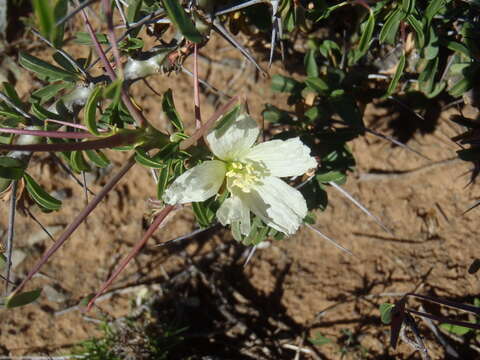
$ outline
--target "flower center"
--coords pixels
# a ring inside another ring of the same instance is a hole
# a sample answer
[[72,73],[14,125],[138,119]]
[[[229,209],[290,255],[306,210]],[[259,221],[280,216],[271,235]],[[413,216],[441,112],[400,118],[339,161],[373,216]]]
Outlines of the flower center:
[[228,187],[238,187],[241,191],[246,192],[250,192],[251,187],[254,185],[261,184],[261,179],[268,175],[268,170],[260,163],[251,161],[247,162],[233,161],[227,164],[227,170],[226,174]]

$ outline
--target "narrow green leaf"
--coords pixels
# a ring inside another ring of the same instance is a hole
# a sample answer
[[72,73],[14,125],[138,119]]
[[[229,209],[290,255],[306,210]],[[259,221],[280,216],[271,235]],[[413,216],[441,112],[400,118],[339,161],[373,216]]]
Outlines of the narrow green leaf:
[[100,86],[96,86],[89,96],[85,105],[84,114],[85,124],[91,133],[97,136],[101,135],[97,127],[96,114],[97,104],[100,100],[102,96],[102,92],[103,88]]
[[397,8],[397,9],[390,13],[386,20],[382,29],[380,33],[380,42],[383,43],[385,42],[390,44],[394,44],[397,32],[401,21],[404,19],[405,15],[401,9]]
[[6,298],[6,300],[5,304],[6,308],[12,308],[27,305],[33,302],[38,299],[41,294],[42,290],[41,288],[30,291],[17,294],[14,293],[10,296]]
[[23,178],[24,178],[26,184],[27,190],[29,194],[36,203],[42,207],[48,210],[59,210],[61,206],[62,202],[59,200],[53,197],[44,190],[40,186],[35,180],[26,173],[25,173]]
[[167,166],[166,166],[160,171],[158,179],[157,188],[157,198],[161,200],[166,188],[169,181],[172,163],[172,161],[170,158],[167,162]]
[[375,25],[375,17],[373,11],[370,11],[369,16],[364,26],[362,26],[362,32],[357,50],[355,57],[354,62],[358,61],[361,57],[365,55],[369,48],[370,44],[372,38]]
[[196,202],[192,202],[192,208],[196,217],[197,221],[201,227],[206,227],[209,225],[208,216],[207,218],[206,210],[204,206],[202,206],[202,203]]
[[54,23],[55,31],[51,35],[51,39],[53,43],[56,48],[61,48],[63,43],[64,29],[65,23],[62,23],[60,26],[56,25],[57,21],[61,19],[67,15],[68,7],[68,0],[57,0],[54,9],[54,17],[55,25]]
[[140,149],[136,149],[135,160],[137,162],[141,164],[150,168],[162,169],[166,166],[164,162],[163,161],[159,161],[149,156],[145,151]]
[[3,270],[6,266],[8,260],[1,252],[0,254],[0,270]]
[[80,172],[84,171],[88,172],[92,170],[86,161],[81,151],[72,151],[70,155],[70,165],[73,171],[80,173]]
[[389,303],[384,303],[380,305],[380,309],[381,319],[382,323],[386,324],[390,324],[392,319],[392,312],[394,308],[394,305]]
[[[93,45],[93,43],[89,34],[90,33],[84,32],[76,32],[74,42],[81,45]],[[95,33],[97,39],[100,44],[107,44],[109,43],[108,38],[106,34],[99,33]]]
[[175,107],[175,106],[171,89],[168,89],[164,94],[162,101],[162,108],[164,112],[168,118],[172,123],[177,130],[183,132],[184,128],[183,123]]
[[291,78],[277,74],[273,76],[272,75],[271,89],[276,92],[285,92],[290,93],[298,91],[302,89],[302,85],[297,81]]
[[425,38],[423,26],[423,23],[412,14],[411,14],[407,16],[407,21],[412,28],[414,29],[416,38],[417,46],[420,50],[421,49],[425,46]]
[[329,89],[329,85],[322,79],[318,77],[310,77],[305,80],[305,82],[309,88],[320,94],[325,94]]
[[33,102],[39,102],[42,104],[48,101],[59,94],[60,91],[67,88],[72,88],[72,83],[64,82],[58,83],[50,84],[37,90],[32,93],[30,101]]
[[61,53],[57,52],[53,54],[53,58],[56,63],[61,67],[68,72],[73,73],[75,73],[77,70]]
[[472,329],[457,325],[456,325],[445,323],[441,324],[440,323],[440,328],[441,328],[451,333],[459,336],[463,336],[472,331],[474,330]]
[[436,59],[430,60],[425,68],[419,76],[418,81],[420,90],[427,95],[434,90],[435,82],[435,78],[437,71],[439,59],[438,56]]
[[474,58],[467,46],[462,43],[456,41],[446,40],[441,42],[448,48],[453,51],[465,55],[470,58]]
[[391,82],[388,87],[387,91],[387,95],[392,95],[395,90],[402,75],[405,67],[406,59],[405,54],[402,54],[402,55],[399,60],[394,76]]
[[101,168],[103,168],[107,167],[110,163],[109,159],[106,156],[102,151],[98,150],[86,150],[85,153],[88,159],[97,166]]
[[346,181],[346,174],[339,171],[331,171],[324,173],[320,173],[315,177],[318,182],[321,183],[325,184],[329,182],[334,182],[340,185],[345,183]]
[[316,60],[316,50],[309,49],[306,54],[304,60],[304,65],[306,69],[306,72],[309,77],[317,77],[319,76],[319,72],[318,67]]
[[167,12],[168,16],[183,35],[189,40],[195,43],[200,43],[204,40],[202,36],[195,27],[194,23],[192,21],[187,15],[184,9],[180,4],[178,0],[163,0],[164,7]]
[[51,112],[47,110],[41,105],[38,103],[33,103],[31,107],[31,113],[37,117],[41,120],[52,119],[60,120],[61,116],[55,113]]
[[402,9],[404,13],[408,15],[409,14],[411,13],[415,6],[415,0],[402,0]]
[[46,38],[50,40],[54,39],[55,35],[56,28],[55,24],[54,5],[52,1],[40,0],[32,0],[34,11],[40,27],[40,31]]
[[430,23],[434,16],[443,8],[446,1],[444,0],[430,0],[426,9],[424,15],[427,21],[427,23]]
[[62,69],[48,63],[34,56],[25,53],[21,53],[19,59],[19,63],[28,70],[32,71],[42,78],[47,78],[52,81],[58,80],[73,81],[77,80],[77,75],[66,71]]
[[15,89],[12,85],[7,82],[3,82],[2,84],[5,92],[9,99],[11,101],[18,107],[25,110],[25,106],[18,95]]
[[25,167],[24,163],[17,159],[6,156],[0,156],[0,178],[14,180],[20,179],[24,175]]

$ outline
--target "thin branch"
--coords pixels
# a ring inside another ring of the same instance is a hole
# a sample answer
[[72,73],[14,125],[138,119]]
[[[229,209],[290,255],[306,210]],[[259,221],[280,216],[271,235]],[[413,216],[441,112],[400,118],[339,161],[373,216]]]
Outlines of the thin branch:
[[0,133],[7,133],[21,135],[30,135],[34,136],[54,138],[73,139],[81,139],[94,138],[95,135],[85,132],[71,132],[53,131],[33,130],[27,129],[5,128],[0,128]]
[[198,73],[198,47],[196,43],[194,46],[194,69],[193,73],[194,77],[193,82],[194,80],[194,107],[195,119],[196,129],[200,128],[202,124],[200,106],[199,86]]
[[[206,81],[201,79],[198,79],[199,83],[201,84],[212,91],[220,96],[225,98],[226,99],[230,99],[233,97],[216,88],[210,84]],[[181,68],[182,72],[192,77],[195,75],[189,70],[182,65]]]
[[215,223],[215,224],[205,228],[200,228],[193,231],[185,235],[183,235],[174,239],[155,245],[153,246],[156,247],[162,247],[171,245],[171,244],[179,242],[188,239],[192,238],[197,235],[213,228],[219,224],[220,223]]
[[394,235],[391,230],[387,228],[377,216],[372,214],[371,212],[352,196],[346,191],[334,182],[332,181],[331,181],[327,183],[330,185],[346,197],[355,205],[366,214],[372,218],[382,229],[393,236]]
[[5,276],[7,280],[5,284],[5,296],[8,296],[10,277],[12,262],[13,245],[14,235],[14,229],[16,209],[17,192],[18,180],[14,180],[12,183],[10,202],[9,214],[8,223],[8,227],[6,248],[7,258],[6,271]]
[[194,134],[188,138],[182,141],[179,146],[180,150],[184,150],[196,143],[199,139],[211,129],[217,120],[219,118],[227,112],[231,107],[234,104],[239,100],[239,96],[235,96],[229,101],[218,109],[200,128],[196,130]]
[[85,8],[91,5],[97,1],[98,0],[89,0],[83,2],[76,8],[71,12],[61,19],[57,21],[56,26],[60,26],[61,25],[70,19]]
[[265,3],[267,1],[263,0],[249,0],[242,3],[238,4],[232,6],[224,7],[214,13],[215,17],[237,11],[250,6],[261,3]]
[[137,135],[133,133],[121,133],[109,137],[96,140],[81,142],[70,143],[34,144],[19,145],[15,144],[0,144],[0,150],[35,152],[59,152],[81,150],[96,150],[106,148],[110,148],[125,145],[133,144],[137,140]]
[[[86,12],[82,10],[83,16],[87,30],[91,38],[97,53],[103,64],[106,70],[108,75],[112,81],[115,81],[117,77],[110,63],[107,58],[105,53],[97,38],[93,28],[90,23]],[[122,86],[121,95],[122,100],[132,116],[138,126],[143,127],[149,126],[150,124],[144,116],[142,112],[134,105],[126,89]]]
[[101,296],[110,286],[117,277],[134,257],[139,253],[144,246],[148,240],[162,223],[170,212],[176,207],[172,205],[168,205],[159,213],[142,238],[138,241],[134,247],[130,252],[121,262],[114,271],[110,277],[102,286],[95,296],[91,299],[87,306],[86,312],[90,310],[94,304],[97,298]]
[[[106,19],[107,19],[107,27],[108,31],[107,35],[112,48],[116,66],[117,71],[120,71],[120,75],[123,73],[120,59],[120,53],[116,37],[114,30],[113,19],[113,15],[111,9],[109,0],[102,0],[102,4]],[[123,74],[121,77],[123,78]]]
[[26,284],[40,269],[50,258],[69,238],[84,221],[87,217],[98,205],[113,188],[124,176],[132,167],[136,163],[134,156],[131,156],[116,175],[110,179],[102,189],[92,200],[75,218],[69,225],[52,247],[47,250],[42,256],[41,258],[30,271],[26,277],[15,291],[16,293],[20,292]]
[[40,227],[52,241],[55,241],[54,237],[52,235],[43,225],[33,214],[30,210],[30,209],[26,207],[25,210],[32,220],[40,226]]

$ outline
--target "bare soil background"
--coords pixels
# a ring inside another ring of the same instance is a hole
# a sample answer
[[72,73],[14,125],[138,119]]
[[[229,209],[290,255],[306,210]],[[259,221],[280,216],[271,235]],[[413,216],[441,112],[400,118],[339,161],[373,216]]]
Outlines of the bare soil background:
[[[181,209],[154,237],[114,285],[112,293],[87,315],[72,307],[89,294],[94,293],[145,230],[151,210],[147,200],[155,197],[155,185],[148,171],[137,165],[120,183],[31,283],[31,287],[46,287],[38,303],[12,310],[1,310],[0,355],[53,354],[69,353],[71,346],[87,338],[99,335],[98,321],[127,315],[135,298],[143,288],[157,298],[159,321],[169,321],[169,315],[181,312],[186,326],[185,341],[172,353],[171,358],[215,356],[220,359],[340,359],[344,350],[346,359],[420,359],[409,346],[402,344],[395,350],[389,348],[389,329],[379,321],[379,304],[397,300],[396,294],[412,291],[468,303],[480,293],[477,275],[468,274],[467,269],[478,255],[478,209],[461,215],[480,195],[477,185],[467,187],[469,165],[456,159],[456,145],[449,139],[461,131],[447,117],[458,112],[454,107],[440,113],[438,118],[414,121],[397,104],[368,104],[365,113],[366,124],[386,134],[404,134],[409,145],[428,157],[430,161],[369,134],[350,143],[358,165],[344,188],[381,219],[395,234],[388,234],[333,188],[328,188],[329,204],[327,211],[317,213],[317,228],[353,252],[354,257],[342,252],[305,227],[294,236],[257,251],[248,265],[244,266],[248,249],[236,243],[225,229],[214,228],[168,249],[154,246],[196,229],[191,209]],[[250,113],[260,121],[265,102],[287,109],[286,96],[269,91],[270,80],[257,77],[254,70],[224,40],[216,39],[202,49],[200,63],[201,78],[231,96],[241,92],[247,94]],[[33,211],[36,216],[56,237],[85,205],[84,192],[56,163],[50,155],[36,154],[29,172],[48,189],[65,198],[61,212],[50,214]],[[52,242],[33,220],[19,215],[16,220],[15,243],[15,276],[20,280]],[[193,126],[192,78],[182,73],[148,78],[150,84],[159,94],[172,87],[176,105],[188,125]],[[160,97],[140,83],[134,87],[132,94],[150,120],[160,128],[166,128]],[[105,173],[88,176],[89,186],[95,193],[119,167],[126,155],[108,153],[114,166]],[[443,348],[423,322],[418,320],[433,359],[446,358]],[[42,86],[25,71],[15,85],[22,95]],[[205,90],[202,94],[202,114],[205,119],[214,111],[219,96]],[[480,356],[474,349],[448,339],[464,359],[474,359]],[[331,339],[331,343],[315,348],[307,340],[319,333]],[[47,58],[49,53],[35,40],[25,50]],[[6,230],[8,207],[4,201],[0,209],[0,227]],[[270,73],[289,74],[278,61]],[[429,311],[448,313],[425,305]],[[193,69],[190,58],[185,67]],[[418,308],[418,303],[411,302],[410,307]],[[307,352],[297,352],[298,346]]]

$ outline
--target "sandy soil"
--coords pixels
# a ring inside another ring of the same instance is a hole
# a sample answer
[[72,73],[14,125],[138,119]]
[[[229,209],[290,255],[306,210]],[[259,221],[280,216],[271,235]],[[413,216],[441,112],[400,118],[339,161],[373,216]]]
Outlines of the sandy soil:
[[[155,196],[154,182],[146,169],[136,166],[108,196],[106,200],[30,283],[31,288],[42,286],[48,288],[38,302],[23,308],[1,311],[0,355],[51,354],[67,353],[71,345],[99,333],[96,319],[125,316],[139,288],[134,286],[143,285],[162,300],[162,285],[180,303],[195,299],[189,306],[198,313],[190,317],[191,330],[204,331],[206,335],[186,342],[183,346],[198,349],[197,355],[216,355],[220,358],[294,359],[297,345],[311,353],[300,353],[300,359],[340,359],[345,351],[345,358],[392,359],[421,358],[403,343],[395,350],[388,348],[389,329],[380,322],[378,304],[397,300],[395,294],[412,291],[469,303],[479,294],[478,275],[468,274],[467,269],[477,255],[477,210],[461,215],[480,195],[477,186],[466,187],[468,165],[455,159],[456,145],[449,140],[461,130],[446,121],[457,109],[444,111],[432,126],[423,132],[413,129],[408,144],[429,158],[425,159],[371,135],[353,141],[351,147],[359,165],[344,188],[384,222],[393,234],[385,232],[335,189],[328,187],[329,207],[325,212],[317,214],[317,228],[353,252],[354,256],[343,253],[307,228],[303,228],[294,236],[257,252],[249,264],[244,266],[246,249],[234,242],[228,232],[220,229],[206,232],[178,247],[163,249],[154,245],[195,230],[193,215],[188,208],[180,210],[166,226],[157,232],[143,253],[132,262],[114,286],[114,295],[98,303],[98,308],[86,315],[75,309],[63,312],[97,289],[148,226],[149,199]],[[201,77],[228,94],[246,92],[251,113],[259,120],[264,102],[285,108],[285,97],[268,91],[269,79],[255,79],[254,70],[222,41],[217,39],[201,52],[213,62],[200,61]],[[64,209],[53,215],[34,211],[35,216],[57,236],[85,204],[83,191],[47,155],[36,155],[30,173],[49,189],[65,194]],[[25,257],[15,268],[15,276],[20,280],[51,242],[31,219],[18,216],[15,244],[18,258]],[[176,105],[190,127],[193,123],[192,80],[184,74],[151,77],[150,84],[159,93],[173,87]],[[396,106],[389,113],[381,103],[366,108],[366,123],[385,133],[393,135],[407,118]],[[160,128],[165,127],[159,97],[139,83],[132,92],[150,120]],[[99,178],[90,177],[90,188],[96,193],[126,158],[123,154],[108,153],[114,166]],[[425,324],[418,320],[433,359],[445,358],[444,351]],[[214,94],[202,93],[202,112],[205,119],[214,109]],[[307,340],[320,333],[333,341],[329,344],[313,348]],[[477,353],[449,339],[465,359],[479,357]],[[38,85],[26,74],[17,86],[24,92]],[[187,275],[177,290],[167,285],[178,274]],[[7,204],[3,203],[0,210],[1,230],[6,228]],[[271,73],[288,73],[276,64]],[[193,263],[197,271],[187,271]],[[418,303],[411,302],[410,307],[418,308]],[[223,65],[221,58],[231,62]],[[192,68],[190,59],[185,66]]]

